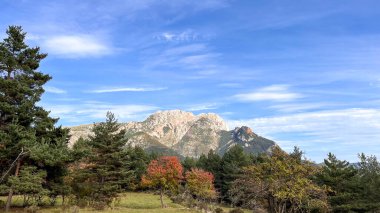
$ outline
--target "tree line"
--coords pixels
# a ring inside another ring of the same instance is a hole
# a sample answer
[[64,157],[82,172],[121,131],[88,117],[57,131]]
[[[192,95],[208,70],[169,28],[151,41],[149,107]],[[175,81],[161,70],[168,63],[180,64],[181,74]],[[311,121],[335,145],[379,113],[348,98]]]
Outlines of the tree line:
[[[359,155],[359,163],[354,164],[338,159],[331,152],[320,166],[306,159],[303,152],[296,147],[290,154],[275,146],[269,154],[254,155],[245,153],[241,147],[235,145],[221,157],[211,149],[207,155],[202,155],[197,159],[187,157],[183,159],[173,156],[163,156],[159,154],[145,152],[142,148],[127,146],[128,138],[111,112],[107,113],[105,122],[95,123],[89,138],[80,138],[70,149],[68,145],[70,136],[68,129],[56,125],[58,120],[49,116],[49,112],[37,105],[44,91],[43,86],[52,77],[38,71],[40,62],[48,55],[40,52],[39,47],[29,47],[25,42],[26,33],[18,26],[11,26],[6,30],[7,36],[0,44],[0,195],[8,197],[5,202],[0,202],[0,206],[8,212],[11,207],[13,195],[23,196],[23,206],[38,205],[55,205],[59,197],[65,203],[81,206],[90,206],[96,209],[103,209],[112,206],[119,193],[127,191],[157,190],[161,198],[161,205],[165,207],[162,197],[167,194],[176,202],[189,206],[210,210],[213,204],[217,203],[250,209],[255,212],[266,211],[271,213],[294,212],[380,212],[380,165],[375,156]],[[214,211],[222,212],[221,208]],[[47,204],[44,198],[49,198]]]

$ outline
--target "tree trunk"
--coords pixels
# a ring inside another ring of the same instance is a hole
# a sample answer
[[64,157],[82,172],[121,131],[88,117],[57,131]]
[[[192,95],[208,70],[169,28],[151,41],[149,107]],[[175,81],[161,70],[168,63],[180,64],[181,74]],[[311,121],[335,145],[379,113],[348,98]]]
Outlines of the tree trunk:
[[275,204],[274,199],[272,196],[270,196],[266,199],[268,200],[268,205],[269,209],[268,207],[270,213],[274,213],[276,212],[275,208]]
[[160,195],[161,207],[164,208],[163,197],[163,190],[164,189],[160,188]]
[[284,202],[282,207],[282,211],[280,212],[285,213],[286,211],[286,202]]
[[[13,194],[13,188],[11,187],[9,191],[9,192],[6,205],[5,207],[5,211],[8,212],[10,208],[12,200]],[[17,161],[15,173],[16,178],[18,176],[21,164],[21,160],[20,159],[18,160]]]

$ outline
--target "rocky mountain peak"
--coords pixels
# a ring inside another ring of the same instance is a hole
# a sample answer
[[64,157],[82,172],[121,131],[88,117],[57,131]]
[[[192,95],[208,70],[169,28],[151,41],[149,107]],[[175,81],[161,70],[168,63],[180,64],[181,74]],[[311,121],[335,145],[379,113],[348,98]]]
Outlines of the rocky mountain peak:
[[[149,151],[157,151],[163,153],[175,153],[181,156],[199,157],[202,154],[206,154],[211,149],[215,150],[218,154],[223,154],[230,148],[235,145],[242,146],[246,152],[253,153],[268,152],[269,148],[276,144],[272,141],[261,137],[255,134],[250,128],[245,126],[236,128],[228,132],[228,127],[225,121],[218,115],[214,113],[206,113],[195,115],[193,113],[179,110],[170,110],[168,111],[159,111],[151,115],[145,120],[141,122],[130,122],[121,124],[121,129],[126,129],[126,137],[129,138],[128,143],[133,146],[139,146]],[[72,136],[71,143],[72,145],[80,136],[85,137],[92,132],[90,132],[92,125],[84,125],[76,127],[72,127],[70,132]]]
[[179,110],[167,110],[165,111],[158,111],[151,115],[145,120],[146,122],[163,123],[173,122],[180,121],[189,121],[194,120],[196,116],[193,113]]
[[215,132],[218,132],[223,130],[227,130],[227,125],[221,117],[213,113],[194,115],[193,113],[179,110],[170,110],[166,111],[159,111],[149,116],[145,121],[139,122],[131,122],[126,124],[125,129],[131,134],[139,132],[144,132],[160,141],[166,146],[172,147],[181,141],[182,138],[188,133],[190,129],[198,128],[199,129],[204,129],[208,128]]
[[246,126],[241,126],[243,127],[236,127],[233,131],[233,137],[238,140],[245,142],[253,140],[253,139],[258,136],[252,131],[252,129]]
[[223,130],[228,131],[228,126],[226,122],[217,114],[213,113],[204,113],[200,114],[196,117],[203,118],[210,120],[214,125],[218,127],[219,130]]

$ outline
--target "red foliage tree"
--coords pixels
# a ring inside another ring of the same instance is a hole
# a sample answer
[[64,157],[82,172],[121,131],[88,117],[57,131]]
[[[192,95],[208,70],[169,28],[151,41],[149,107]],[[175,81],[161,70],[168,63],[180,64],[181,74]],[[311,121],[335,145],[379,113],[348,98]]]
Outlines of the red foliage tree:
[[214,178],[213,174],[200,169],[193,168],[191,171],[186,172],[187,189],[194,195],[199,199],[206,200],[215,199],[217,195],[213,184]]
[[152,160],[149,165],[146,173],[142,178],[142,186],[153,188],[157,188],[160,190],[160,194],[161,204],[164,208],[163,198],[163,194],[165,190],[169,190],[173,191],[178,189],[180,182],[183,178],[182,173],[183,175],[183,168],[178,158],[174,156],[163,156],[156,160]]

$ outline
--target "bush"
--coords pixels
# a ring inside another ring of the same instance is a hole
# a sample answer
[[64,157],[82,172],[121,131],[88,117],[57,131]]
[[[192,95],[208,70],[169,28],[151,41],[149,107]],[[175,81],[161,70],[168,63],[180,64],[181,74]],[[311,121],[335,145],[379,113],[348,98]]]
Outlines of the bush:
[[244,211],[242,209],[238,208],[236,209],[230,210],[229,213],[244,213]]
[[219,208],[217,208],[213,211],[216,213],[222,213],[225,211],[223,209],[218,207]]
[[103,201],[97,201],[93,203],[92,206],[95,210],[103,210],[107,207],[107,203]]
[[85,199],[77,199],[76,201],[76,205],[80,207],[81,208],[83,208],[87,206],[88,205],[88,201]]

